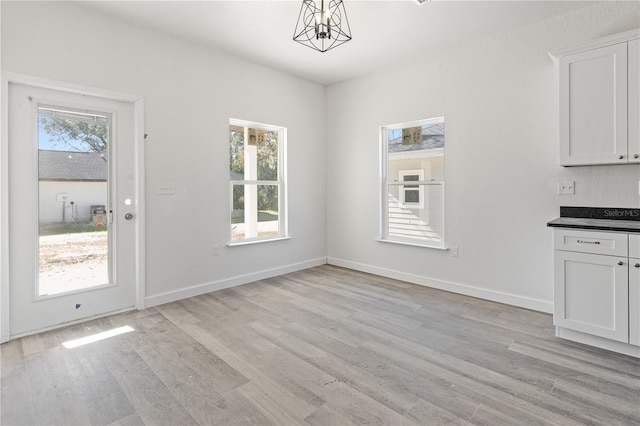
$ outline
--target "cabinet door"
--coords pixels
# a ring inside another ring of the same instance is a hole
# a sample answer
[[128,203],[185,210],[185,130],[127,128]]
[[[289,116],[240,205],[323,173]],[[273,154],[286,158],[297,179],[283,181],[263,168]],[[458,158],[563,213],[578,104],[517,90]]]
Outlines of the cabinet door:
[[640,234],[629,234],[628,238],[629,244],[629,257],[636,258],[640,258]]
[[628,314],[628,283],[629,277],[628,258],[561,251],[555,251],[554,317],[554,325],[623,342],[628,342]]
[[630,339],[629,343],[640,346],[640,235],[629,235],[629,255],[631,258],[629,268],[629,333]]
[[613,164],[628,162],[627,123],[627,43],[618,44],[562,57],[560,61],[560,165],[601,164],[606,163]]
[[636,259],[630,259],[629,274],[629,343],[640,346],[640,258]]
[[628,153],[630,162],[640,163],[640,39],[636,39],[628,43],[628,110],[628,127],[629,131],[628,138]]

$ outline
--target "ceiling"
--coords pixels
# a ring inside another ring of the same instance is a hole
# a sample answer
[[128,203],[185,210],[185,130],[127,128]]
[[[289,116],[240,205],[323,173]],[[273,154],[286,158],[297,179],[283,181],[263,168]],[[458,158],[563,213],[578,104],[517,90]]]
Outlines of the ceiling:
[[197,43],[313,81],[327,85],[357,77],[388,66],[439,53],[456,45],[566,13],[593,4],[593,1],[468,1],[434,0],[419,6],[412,0],[367,1],[345,0],[344,4],[352,32],[353,40],[328,52],[321,53],[291,41],[302,1],[287,0],[281,1],[210,0],[205,1],[85,1],[81,5],[95,11],[131,22],[138,26],[161,31]]

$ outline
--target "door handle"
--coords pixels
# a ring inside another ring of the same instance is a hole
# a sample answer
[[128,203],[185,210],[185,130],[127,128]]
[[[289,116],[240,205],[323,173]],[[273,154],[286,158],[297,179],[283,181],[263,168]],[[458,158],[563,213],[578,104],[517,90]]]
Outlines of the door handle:
[[126,213],[124,217],[127,220],[131,220],[133,218],[133,214],[131,213]]
[[593,241],[577,240],[577,243],[582,244],[592,244],[599,245],[602,243],[599,241]]

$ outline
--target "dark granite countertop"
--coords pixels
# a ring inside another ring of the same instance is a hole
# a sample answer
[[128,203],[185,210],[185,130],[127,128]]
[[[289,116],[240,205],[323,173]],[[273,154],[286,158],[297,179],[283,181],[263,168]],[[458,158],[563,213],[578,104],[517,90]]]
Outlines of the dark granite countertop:
[[571,228],[575,228],[591,230],[597,230],[621,232],[636,233],[640,233],[640,221],[626,221],[622,220],[600,219],[577,218],[561,217],[547,223],[547,226],[552,227]]
[[636,233],[640,233],[640,209],[636,208],[609,208],[587,207],[572,207],[560,206],[560,217],[547,223],[547,226],[552,227],[572,228],[609,231]]

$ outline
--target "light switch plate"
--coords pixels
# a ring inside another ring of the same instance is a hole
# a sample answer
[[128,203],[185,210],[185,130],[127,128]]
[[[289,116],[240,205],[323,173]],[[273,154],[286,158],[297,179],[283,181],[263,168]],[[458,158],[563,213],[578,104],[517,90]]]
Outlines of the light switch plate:
[[160,195],[174,195],[176,191],[175,186],[174,184],[170,183],[165,183],[161,184],[158,184],[157,190],[157,194]]

